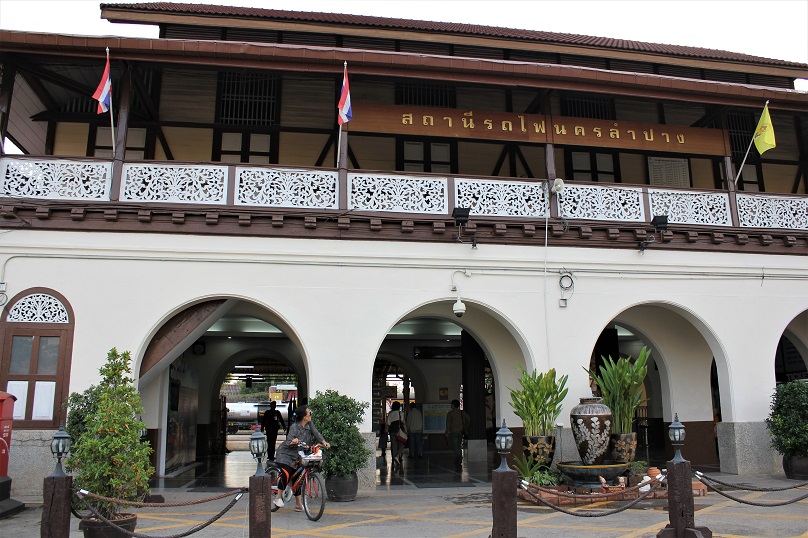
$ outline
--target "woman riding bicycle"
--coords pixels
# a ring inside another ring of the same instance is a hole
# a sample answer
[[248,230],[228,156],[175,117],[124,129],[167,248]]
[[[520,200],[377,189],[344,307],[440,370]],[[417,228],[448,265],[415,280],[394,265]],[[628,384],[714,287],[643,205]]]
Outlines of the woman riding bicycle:
[[[315,439],[326,448],[330,448],[330,445],[317,430],[312,423],[311,412],[306,406],[298,406],[295,411],[295,422],[290,425],[286,435],[286,439],[277,449],[275,462],[281,471],[278,485],[279,489],[283,490],[296,470],[294,465],[298,459],[298,446],[301,442],[312,446],[312,439]],[[303,511],[300,486],[294,491],[295,499],[295,511]],[[283,502],[279,495],[275,502],[275,506],[282,507]]]

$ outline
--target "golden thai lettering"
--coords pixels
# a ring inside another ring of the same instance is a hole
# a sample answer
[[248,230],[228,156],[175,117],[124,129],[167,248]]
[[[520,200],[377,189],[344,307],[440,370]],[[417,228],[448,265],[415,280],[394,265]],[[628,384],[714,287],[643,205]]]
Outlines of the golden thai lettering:
[[602,129],[598,127],[594,127],[592,130],[598,138],[602,137]]
[[580,126],[575,126],[574,129],[574,134],[577,136],[586,136],[584,127]]
[[520,122],[520,131],[523,132],[527,132],[527,130],[525,126],[525,121],[524,116],[520,115],[516,116],[519,118]]
[[632,140],[636,140],[636,131],[634,130],[627,130],[627,133],[630,133]]
[[609,137],[613,139],[619,139],[620,137],[620,135],[618,129],[615,129],[613,128],[609,130]]
[[643,131],[644,136],[646,141],[652,141],[654,140],[654,136],[653,129],[649,129],[649,131]]
[[535,133],[546,134],[546,128],[544,120],[542,120],[541,123],[534,122],[533,124]]
[[475,128],[475,125],[473,119],[473,113],[472,111],[468,111],[463,114],[462,122],[464,128],[471,128],[471,129]]
[[670,142],[670,138],[668,133],[663,133],[665,132],[661,133],[661,136],[665,137],[666,143],[668,143]]
[[508,120],[503,120],[501,126],[502,130],[505,131],[512,131],[512,122]]
[[564,124],[560,125],[554,123],[555,133],[556,134],[566,135],[566,128]]
[[684,134],[677,134],[676,137],[678,143],[680,144],[684,144],[685,140]]
[[429,115],[424,115],[422,119],[423,125],[428,126],[433,126],[434,124],[434,120],[433,116]]
[[412,125],[413,123],[413,114],[409,113],[407,114],[402,114],[402,124],[405,125]]
[[483,121],[484,124],[488,130],[492,130],[493,128],[493,121],[489,119],[487,119]]
[[447,121],[449,127],[452,127],[453,125],[452,118],[450,117],[443,117],[442,119]]

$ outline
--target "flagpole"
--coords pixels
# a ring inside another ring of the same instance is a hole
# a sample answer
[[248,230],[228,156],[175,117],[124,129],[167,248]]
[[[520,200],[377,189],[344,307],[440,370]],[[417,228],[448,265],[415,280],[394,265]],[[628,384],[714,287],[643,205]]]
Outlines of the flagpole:
[[[755,133],[753,133],[753,137],[751,138],[750,143],[747,149],[744,157],[734,180],[735,185],[737,185],[737,182],[740,177],[743,168],[747,159],[753,143],[755,138]],[[764,112],[769,102],[768,99],[764,105]]]
[[[113,114],[113,94],[110,82],[110,90],[109,94],[110,102],[109,112],[110,114],[111,136],[112,145],[113,153],[113,159],[115,158],[116,152],[116,137],[114,121]],[[109,46],[106,49],[107,62],[109,63]],[[110,68],[110,72],[109,76],[111,82],[111,65]]]
[[[339,130],[338,131],[338,140],[337,157],[336,161],[337,165],[337,169],[339,169],[341,161],[341,153],[342,137],[343,127],[344,123],[338,123]],[[344,74],[347,69],[347,61],[344,61]]]

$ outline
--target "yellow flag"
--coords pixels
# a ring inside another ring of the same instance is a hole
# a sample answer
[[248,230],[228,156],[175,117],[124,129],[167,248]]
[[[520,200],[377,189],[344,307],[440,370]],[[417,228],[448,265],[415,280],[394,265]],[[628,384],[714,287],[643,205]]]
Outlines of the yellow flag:
[[756,147],[760,154],[762,154],[768,150],[776,147],[775,136],[771,120],[768,109],[768,105],[764,105],[764,109],[757,126],[753,139]]

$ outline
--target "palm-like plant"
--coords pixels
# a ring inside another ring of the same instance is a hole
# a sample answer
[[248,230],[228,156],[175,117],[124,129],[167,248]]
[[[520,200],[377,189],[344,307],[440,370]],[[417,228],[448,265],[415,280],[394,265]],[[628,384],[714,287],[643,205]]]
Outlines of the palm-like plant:
[[543,436],[552,435],[556,419],[560,416],[563,401],[569,391],[564,387],[569,376],[565,375],[557,379],[555,369],[551,369],[545,373],[537,373],[535,368],[531,374],[519,365],[521,376],[519,380],[521,390],[509,389],[511,397],[510,404],[517,416],[522,419],[525,431],[524,436]]
[[598,384],[603,401],[612,411],[612,433],[631,433],[633,429],[633,421],[636,410],[644,401],[642,397],[642,391],[643,383],[647,373],[647,360],[650,356],[648,349],[643,347],[636,361],[632,362],[631,357],[620,358],[616,361],[609,357],[604,359],[604,364],[599,367],[599,374],[592,370],[587,370],[590,378]]

